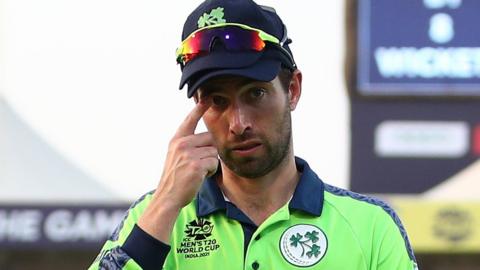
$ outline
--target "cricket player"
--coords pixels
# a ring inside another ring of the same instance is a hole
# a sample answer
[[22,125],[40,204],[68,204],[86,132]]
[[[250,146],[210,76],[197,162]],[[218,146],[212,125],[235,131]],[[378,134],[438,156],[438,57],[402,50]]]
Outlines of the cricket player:
[[[295,62],[289,46],[291,42],[284,24],[273,8],[259,5],[251,0],[207,0],[199,5],[188,17],[183,28],[182,41],[177,50],[177,61],[182,71],[180,89],[187,85],[187,96],[193,99],[195,106],[178,127],[170,142],[162,174],[157,189],[143,196],[131,206],[124,219],[105,244],[90,269],[206,270],[223,269],[236,270],[247,269],[400,270],[416,270],[416,261],[403,226],[394,211],[382,201],[335,187],[323,182],[305,160],[294,155],[291,114],[296,108],[302,93],[302,75]],[[208,132],[196,133],[196,125],[202,118]]]

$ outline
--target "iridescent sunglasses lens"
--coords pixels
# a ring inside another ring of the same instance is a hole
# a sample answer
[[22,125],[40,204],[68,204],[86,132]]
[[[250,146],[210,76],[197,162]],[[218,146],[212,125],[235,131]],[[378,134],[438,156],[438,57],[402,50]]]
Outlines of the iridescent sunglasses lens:
[[227,27],[221,27],[205,29],[197,32],[190,36],[183,42],[181,47],[177,53],[177,61],[184,65],[198,56],[203,55],[210,52],[215,42],[221,42],[227,51],[244,51],[249,50],[260,51],[265,48],[265,43],[261,36],[261,32],[251,29],[246,29],[234,26],[229,26]]

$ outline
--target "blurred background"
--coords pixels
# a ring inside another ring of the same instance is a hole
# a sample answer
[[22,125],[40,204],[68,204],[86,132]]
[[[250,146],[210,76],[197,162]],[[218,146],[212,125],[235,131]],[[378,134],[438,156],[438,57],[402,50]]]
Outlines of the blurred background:
[[[0,6],[0,270],[47,269],[86,269],[131,202],[157,186],[169,139],[194,104],[178,86],[181,72],[175,62],[175,50],[179,44],[184,20],[201,1],[105,0],[66,1],[62,0],[2,0]],[[295,59],[304,76],[302,99],[293,115],[295,154],[306,159],[326,183],[384,198],[396,209],[406,227],[421,269],[480,269],[480,90],[480,0],[426,0],[262,1],[258,4],[274,6],[287,25]]]

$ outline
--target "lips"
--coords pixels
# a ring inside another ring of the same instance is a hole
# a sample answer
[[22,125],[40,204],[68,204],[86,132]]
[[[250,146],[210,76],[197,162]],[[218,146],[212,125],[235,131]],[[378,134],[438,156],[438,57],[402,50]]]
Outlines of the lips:
[[259,142],[243,142],[245,143],[238,144],[231,148],[235,151],[247,151],[255,148],[261,145],[261,143]]

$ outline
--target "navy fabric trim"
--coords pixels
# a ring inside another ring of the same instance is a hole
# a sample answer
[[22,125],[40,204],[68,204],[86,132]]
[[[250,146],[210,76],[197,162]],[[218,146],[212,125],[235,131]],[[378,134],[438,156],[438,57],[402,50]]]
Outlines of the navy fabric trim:
[[320,216],[322,212],[323,207],[324,195],[324,184],[316,174],[310,167],[306,161],[300,158],[296,157],[295,160],[298,172],[302,172],[301,177],[291,200],[289,204],[289,208],[299,210],[315,216]]
[[145,270],[155,270],[162,269],[164,263],[167,256],[170,251],[171,247],[148,234],[135,224],[133,229],[123,245],[122,248],[133,260]]
[[410,258],[412,260],[416,263],[416,259],[412,249],[405,229],[400,219],[393,209],[386,203],[380,199],[361,194],[350,191],[326,184],[325,185],[325,190],[333,194],[341,196],[347,196],[357,200],[369,203],[378,206],[382,207],[383,210],[387,212],[394,221],[399,229],[400,232],[404,240],[407,251]]
[[245,260],[248,247],[253,235],[258,228],[255,224],[243,223],[241,223],[242,228],[244,235],[244,262]]
[[226,216],[231,219],[234,219],[242,223],[253,225],[255,225],[255,224],[250,218],[231,202],[226,202]]
[[[289,208],[302,211],[312,215],[319,216],[321,215],[323,207],[324,193],[324,184],[311,168],[305,160],[295,157],[295,161],[298,171],[302,173],[301,177],[293,195],[292,199],[289,204]],[[215,180],[221,172],[220,165],[215,175],[210,177],[205,180],[197,196],[196,212],[199,217],[203,217],[219,210],[228,209],[222,193]]]
[[223,194],[220,189],[215,180],[220,172],[220,165],[215,175],[208,178],[204,181],[197,195],[197,199],[196,208],[197,216],[202,217],[206,216],[214,212],[219,210],[226,209],[226,206]]
[[120,248],[121,247],[117,247],[104,253],[100,259],[99,265],[99,269],[102,270],[120,270],[125,266],[127,262],[130,258],[127,253]]
[[145,194],[133,203],[125,213],[122,219],[122,220],[112,233],[108,239],[109,240],[113,241],[117,241],[119,238],[119,234],[121,230],[123,227],[124,223],[127,218],[129,214],[130,210],[137,206],[140,202],[144,200],[146,196],[147,196],[154,193],[156,191],[154,190],[151,191]]
[[[220,210],[224,210],[227,218],[239,221],[242,227],[244,235],[244,251],[245,255],[250,241],[253,234],[257,228],[253,221],[231,202],[226,202],[222,192],[217,184],[216,179],[222,173],[220,165],[215,175],[205,179],[197,195],[196,212],[198,217],[203,217]],[[289,204],[289,208],[302,211],[315,216],[320,216],[323,208],[324,192],[324,184],[316,174],[310,168],[307,162],[301,158],[295,157],[296,166],[298,171],[302,173],[301,177]]]

